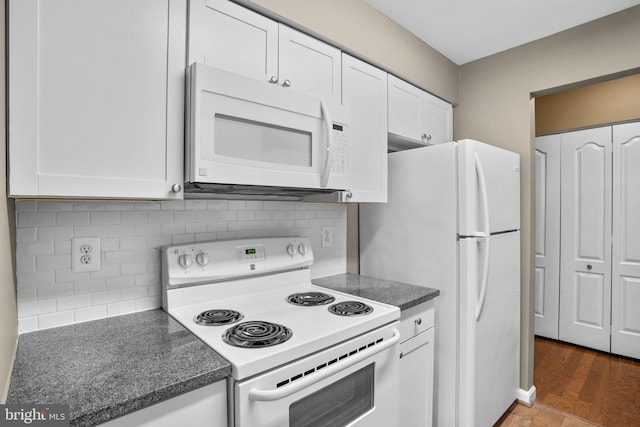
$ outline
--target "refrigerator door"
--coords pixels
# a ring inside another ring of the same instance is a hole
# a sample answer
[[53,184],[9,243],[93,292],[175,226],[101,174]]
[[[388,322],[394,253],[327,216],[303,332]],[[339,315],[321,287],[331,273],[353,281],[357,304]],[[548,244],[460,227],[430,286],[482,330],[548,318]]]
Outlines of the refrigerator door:
[[440,289],[440,295],[435,301],[436,306],[437,344],[435,349],[434,400],[434,424],[442,427],[453,426],[455,422],[457,329],[458,320],[457,303],[457,245],[456,236],[457,226],[456,205],[457,201],[456,180],[456,143],[446,143],[389,154],[388,177],[388,204],[361,204],[359,209],[360,243],[360,272],[364,275]]
[[459,384],[458,418],[460,427],[492,426],[516,399],[519,384],[520,308],[520,248],[519,231],[478,239],[468,238],[459,240],[460,263],[459,268],[460,283]]
[[458,233],[462,236],[480,237],[495,233],[520,229],[520,178],[519,155],[509,151],[473,140],[460,140],[458,144],[458,159],[459,181],[458,190],[459,222]]

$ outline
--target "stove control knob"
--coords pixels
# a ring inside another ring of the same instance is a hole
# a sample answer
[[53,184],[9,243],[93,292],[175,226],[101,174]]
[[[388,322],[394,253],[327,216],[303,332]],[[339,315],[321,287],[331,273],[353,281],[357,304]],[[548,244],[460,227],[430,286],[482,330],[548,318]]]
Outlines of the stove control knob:
[[209,255],[206,253],[199,253],[196,257],[196,263],[197,261],[198,265],[203,266],[207,265],[209,262]]
[[286,249],[288,254],[293,257],[295,255],[296,249],[294,245],[293,244],[289,244]]
[[307,249],[304,243],[301,243],[298,247],[298,251],[303,257],[306,254],[307,250]]
[[178,262],[180,266],[186,269],[187,268],[191,266],[193,262],[193,257],[189,254],[183,254],[178,257]]

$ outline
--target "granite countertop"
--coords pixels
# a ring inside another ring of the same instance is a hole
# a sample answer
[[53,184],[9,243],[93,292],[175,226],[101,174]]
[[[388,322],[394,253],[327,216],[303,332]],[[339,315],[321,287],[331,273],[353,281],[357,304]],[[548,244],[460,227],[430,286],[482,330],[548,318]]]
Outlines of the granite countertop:
[[92,426],[224,379],[231,374],[230,364],[163,311],[158,309],[34,332],[20,335],[11,380],[7,403],[24,404],[70,404],[70,426]]
[[336,275],[311,280],[313,284],[346,293],[397,306],[402,310],[410,308],[421,303],[432,299],[439,295],[440,291],[436,289],[404,283],[386,280],[365,276],[349,273]]

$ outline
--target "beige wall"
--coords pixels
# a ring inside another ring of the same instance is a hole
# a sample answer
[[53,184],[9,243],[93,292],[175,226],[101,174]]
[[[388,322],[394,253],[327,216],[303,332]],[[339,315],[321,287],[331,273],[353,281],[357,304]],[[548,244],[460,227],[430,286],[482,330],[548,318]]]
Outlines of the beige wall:
[[0,78],[3,82],[0,88],[0,216],[0,402],[5,402],[17,339],[17,315],[13,260],[11,230],[15,229],[13,218],[13,203],[7,200],[6,193],[6,173],[5,150],[6,144],[5,137],[6,133],[5,112],[5,54],[4,50],[5,42],[5,1],[0,8],[0,64]]
[[530,94],[625,71],[640,67],[640,51],[637,44],[640,37],[640,5],[625,11],[502,53],[461,66],[459,70],[459,105],[454,111],[454,135],[456,139],[471,138],[482,140],[517,152],[521,155],[522,265],[522,355],[521,386],[528,389],[533,383],[533,345],[534,221],[534,207],[535,197],[532,162],[534,127],[532,103]]
[[410,82],[452,103],[458,103],[457,65],[430,47],[394,22],[360,0],[236,0],[237,2],[253,8],[296,26],[301,26],[318,36],[371,63],[385,69]]

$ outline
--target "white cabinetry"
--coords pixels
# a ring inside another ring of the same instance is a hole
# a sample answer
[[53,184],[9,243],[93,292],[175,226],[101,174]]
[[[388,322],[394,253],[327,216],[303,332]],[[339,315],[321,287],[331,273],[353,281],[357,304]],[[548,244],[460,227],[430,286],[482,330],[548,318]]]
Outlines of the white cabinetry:
[[401,148],[412,148],[428,144],[436,144],[452,141],[452,105],[392,75],[389,75],[388,84],[388,122],[389,142],[391,147]]
[[435,316],[434,299],[402,311],[400,323],[400,334],[401,338],[400,351],[400,376],[399,407],[400,417],[398,425],[405,427],[431,427],[433,420],[433,378],[434,360]]
[[188,63],[199,62],[215,67],[295,90],[299,92],[318,97],[336,105],[340,105],[341,85],[341,54],[340,50],[316,39],[226,0],[194,0],[190,3],[189,24],[189,42]]
[[640,279],[640,172],[636,166],[640,161],[640,123],[627,123],[536,138],[537,173],[536,224],[536,334],[634,358],[640,358]]
[[128,427],[132,426],[145,427],[203,426],[228,426],[227,415],[227,402],[226,381],[222,380],[215,383],[178,396],[101,424],[102,427]]
[[10,0],[8,25],[9,123],[10,196],[149,198],[180,198],[181,191],[173,185],[183,183],[183,135],[186,16],[186,0],[141,0],[134,2],[122,0]]
[[[348,55],[343,53],[343,69],[342,73],[343,99],[344,106],[349,112],[349,141],[346,154],[341,160],[347,164],[344,169],[348,172],[349,188],[352,196],[344,201],[361,202],[387,202],[387,73]],[[334,172],[336,179],[340,176]]]

